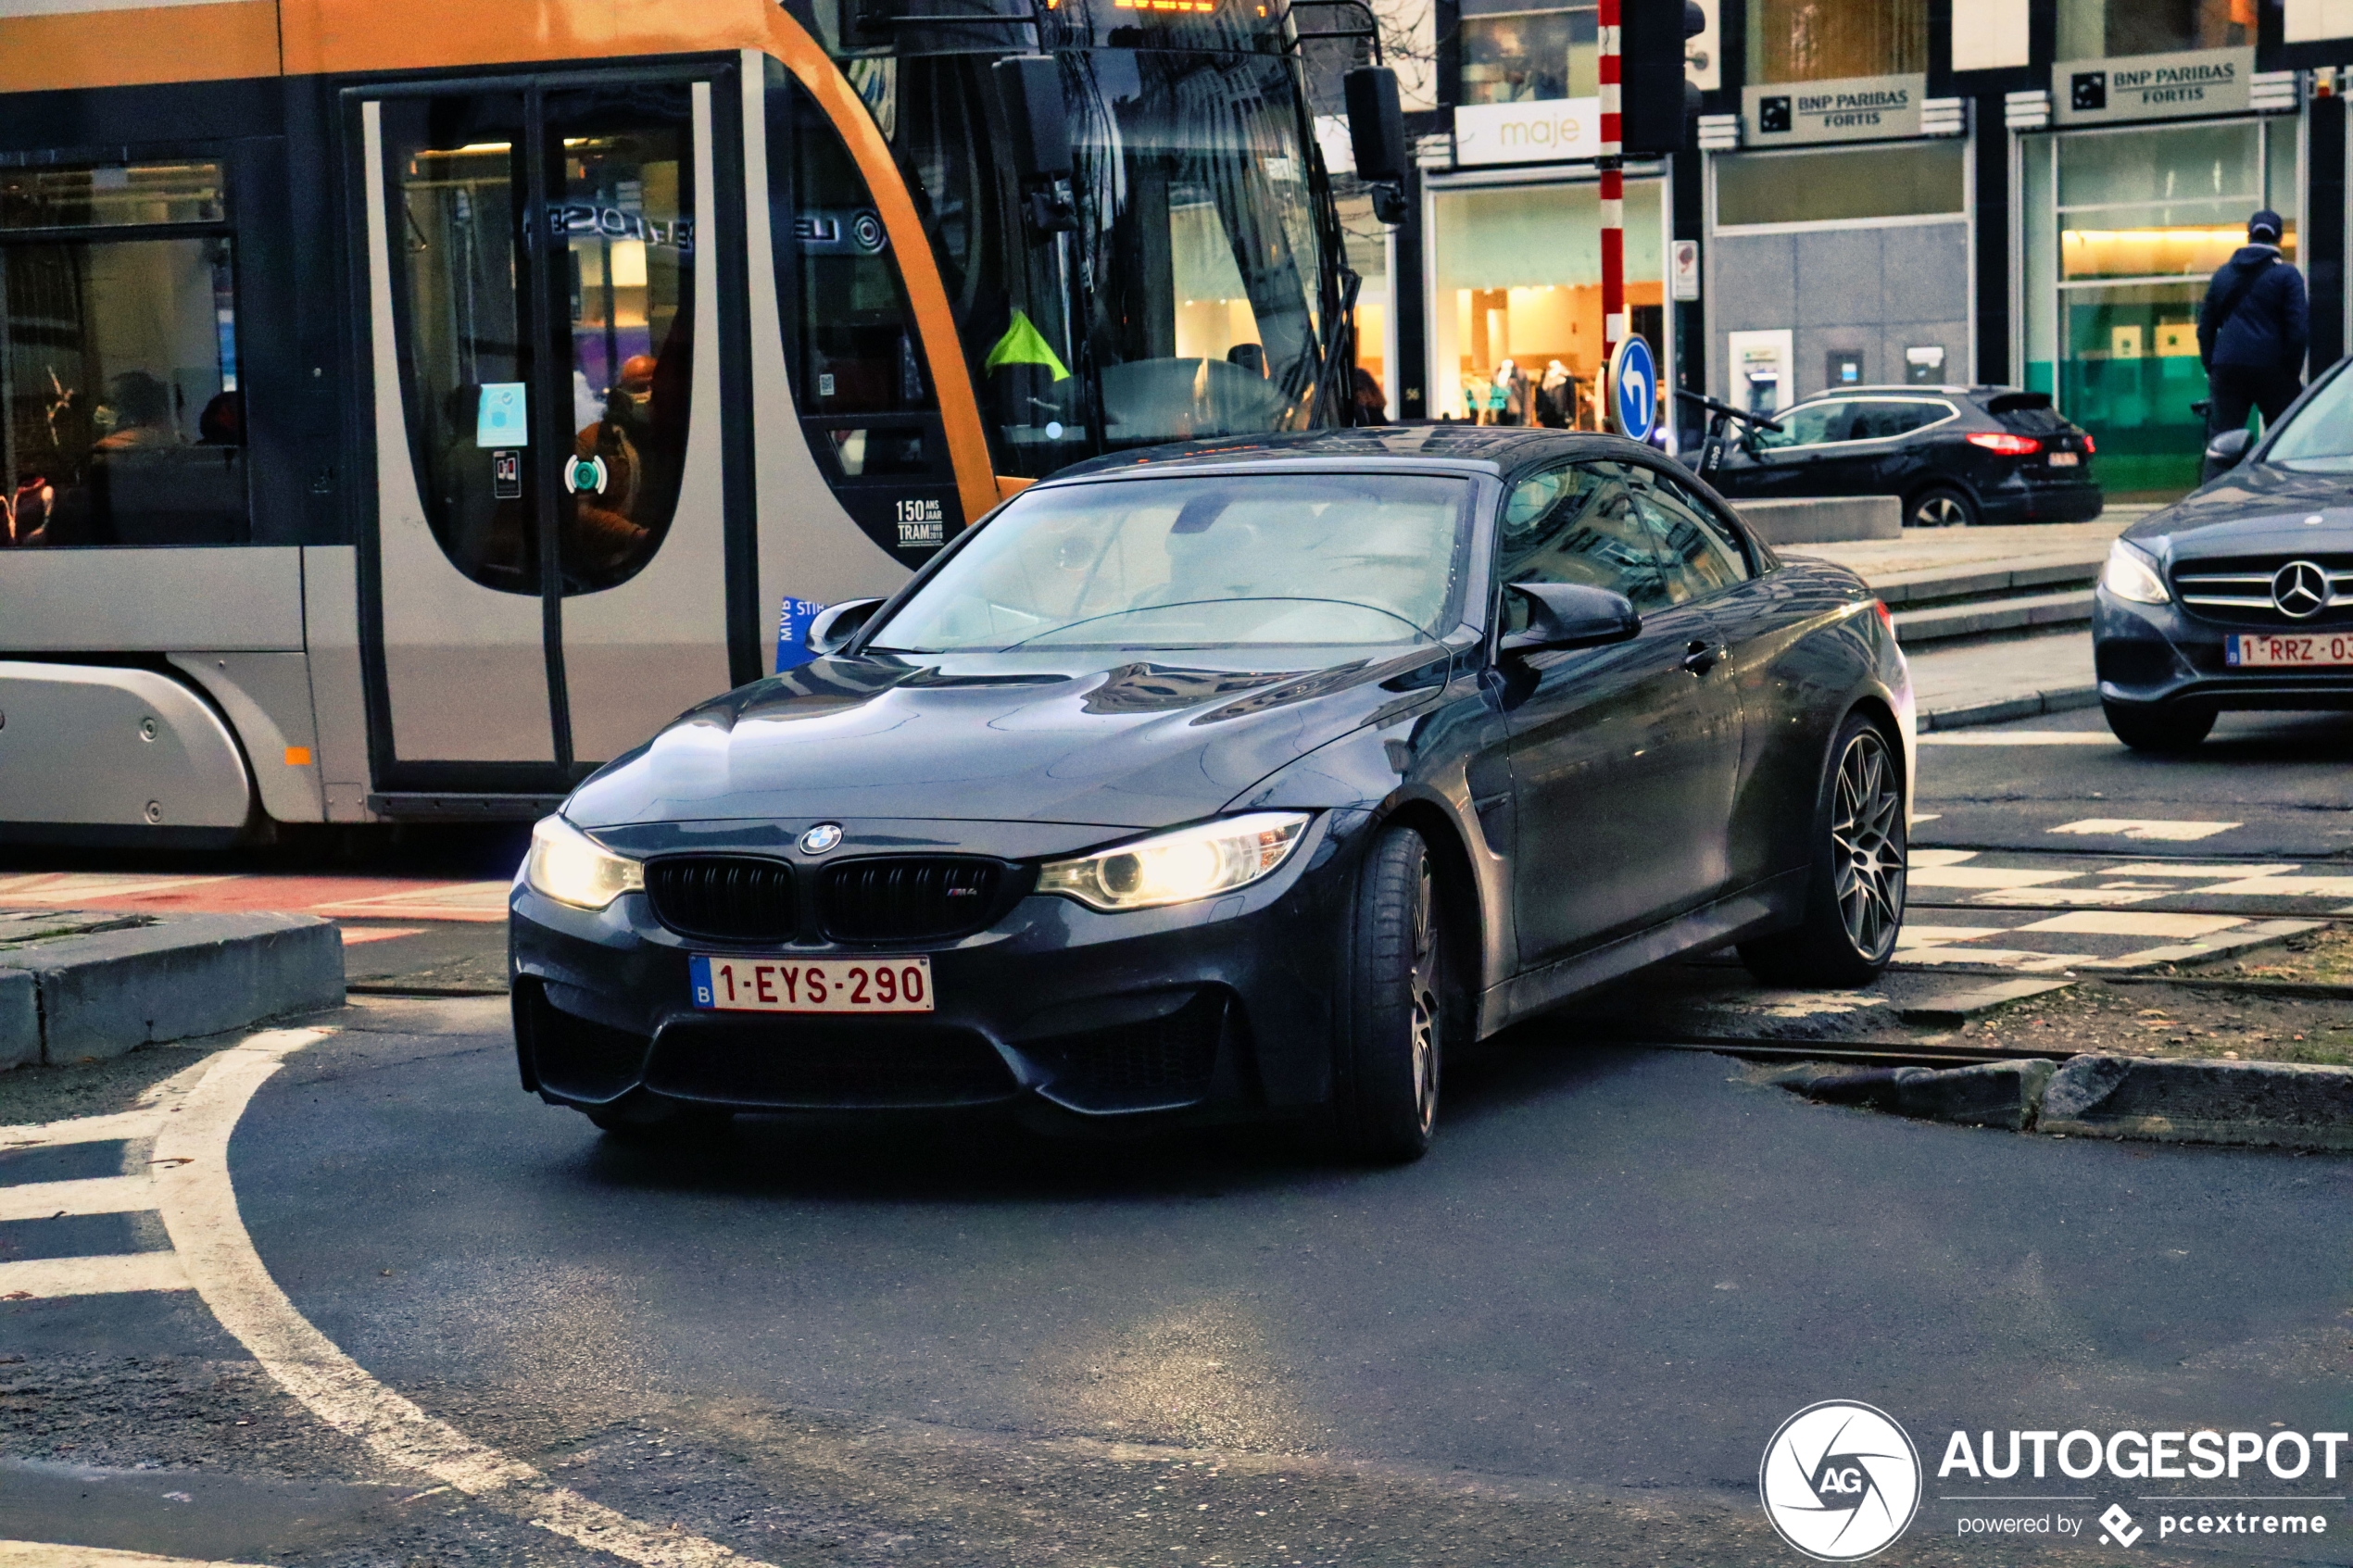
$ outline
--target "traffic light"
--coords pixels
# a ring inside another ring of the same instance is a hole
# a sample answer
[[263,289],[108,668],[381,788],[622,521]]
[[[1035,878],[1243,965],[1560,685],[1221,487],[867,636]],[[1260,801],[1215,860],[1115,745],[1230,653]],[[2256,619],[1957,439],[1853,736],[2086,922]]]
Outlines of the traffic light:
[[1620,0],[1621,143],[1627,156],[1667,155],[1684,147],[1701,106],[1700,93],[1686,80],[1684,58],[1687,40],[1705,30],[1705,17],[1701,7],[1688,0]]

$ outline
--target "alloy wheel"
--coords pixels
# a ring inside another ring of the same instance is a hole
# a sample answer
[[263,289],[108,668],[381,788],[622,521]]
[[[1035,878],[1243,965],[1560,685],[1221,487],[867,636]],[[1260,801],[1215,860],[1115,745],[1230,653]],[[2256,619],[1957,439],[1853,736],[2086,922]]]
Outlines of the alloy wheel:
[[1914,525],[1921,527],[1949,527],[1965,525],[1968,520],[1966,510],[1958,499],[1949,494],[1936,493],[1923,497],[1915,507],[1912,519]]
[[1855,734],[1840,759],[1831,833],[1839,908],[1847,936],[1858,954],[1876,960],[1892,943],[1904,911],[1906,860],[1902,832],[1902,795],[1886,742],[1875,730]]
[[1441,937],[1436,909],[1433,870],[1426,851],[1420,859],[1412,919],[1413,964],[1410,976],[1412,1073],[1416,1113],[1419,1129],[1426,1135],[1434,1124],[1439,1088],[1441,1007]]

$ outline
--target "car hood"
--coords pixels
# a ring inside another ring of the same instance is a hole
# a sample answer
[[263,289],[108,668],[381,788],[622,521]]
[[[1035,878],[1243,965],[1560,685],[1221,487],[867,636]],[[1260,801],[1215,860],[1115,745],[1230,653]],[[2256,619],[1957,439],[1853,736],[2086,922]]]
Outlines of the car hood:
[[1238,653],[894,656],[824,659],[738,689],[683,715],[646,745],[602,769],[567,801],[563,814],[585,829],[661,822],[870,818],[1054,822],[1147,829],[1210,815],[1273,771],[1363,725],[1385,721],[1435,698],[1460,647],[1428,644],[1412,650],[1243,650]]
[[2218,557],[2353,549],[2353,492],[2345,474],[2301,473],[2258,462],[2229,472],[2179,502],[2150,514],[2127,530],[2122,536],[2172,562]]

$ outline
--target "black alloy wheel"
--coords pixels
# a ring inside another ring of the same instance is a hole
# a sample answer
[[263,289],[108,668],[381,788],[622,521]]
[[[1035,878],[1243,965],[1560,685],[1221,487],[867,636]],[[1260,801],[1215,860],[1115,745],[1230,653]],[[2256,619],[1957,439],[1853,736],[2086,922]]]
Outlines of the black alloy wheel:
[[1418,1159],[1428,1148],[1435,1121],[1452,1010],[1443,902],[1435,863],[1420,833],[1401,825],[1386,831],[1369,852],[1360,884],[1353,937],[1353,981],[1336,1010],[1335,1117],[1340,1143],[1351,1156],[1372,1162],[1397,1163]]
[[2214,709],[2180,706],[2166,708],[2141,708],[2103,701],[2104,718],[2116,738],[2135,750],[2164,754],[2185,752],[2195,748],[2208,735],[2218,717]]
[[1740,945],[1741,957],[1754,974],[1768,985],[1861,986],[1873,981],[1893,957],[1905,911],[1907,857],[1907,827],[1899,753],[1884,730],[1859,713],[1845,721],[1831,749],[1818,814],[1815,854],[1804,918],[1796,928]]
[[1942,485],[1932,487],[1913,497],[1906,511],[1906,526],[1928,528],[1971,526],[1977,522],[1977,509],[1972,498],[1957,489]]

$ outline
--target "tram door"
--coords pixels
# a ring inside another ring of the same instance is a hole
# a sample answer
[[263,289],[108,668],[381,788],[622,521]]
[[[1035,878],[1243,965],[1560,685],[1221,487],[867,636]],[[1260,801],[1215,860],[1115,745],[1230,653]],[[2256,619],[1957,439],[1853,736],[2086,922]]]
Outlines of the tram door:
[[688,76],[635,74],[353,94],[364,184],[379,503],[375,589],[384,719],[388,719],[392,787],[425,790],[559,791],[591,766],[639,744],[678,711],[729,687],[717,209],[711,82]]

